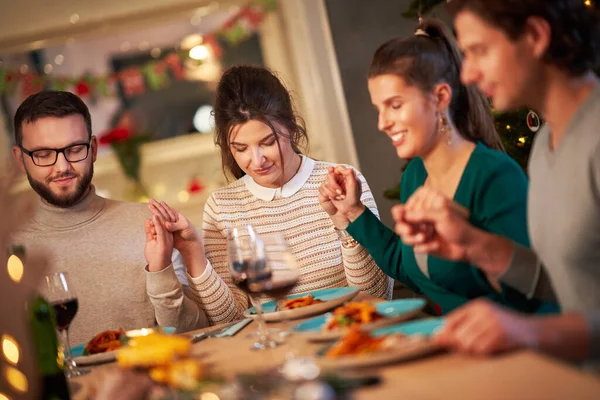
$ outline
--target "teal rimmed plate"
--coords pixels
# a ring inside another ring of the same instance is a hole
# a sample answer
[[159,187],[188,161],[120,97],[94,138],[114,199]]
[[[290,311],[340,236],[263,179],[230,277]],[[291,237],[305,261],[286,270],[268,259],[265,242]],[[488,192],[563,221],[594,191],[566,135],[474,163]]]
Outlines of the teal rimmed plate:
[[[298,308],[291,310],[285,310],[281,311],[277,310],[277,305],[275,301],[271,301],[263,304],[263,313],[264,317],[267,322],[273,322],[288,319],[298,319],[320,314],[328,311],[354,298],[359,293],[359,289],[355,287],[343,287],[339,288],[332,288],[314,291],[306,293],[297,294],[286,297],[286,299],[292,299],[311,295],[315,298],[324,302],[316,304]],[[250,318],[256,319],[256,309],[253,307],[248,309],[244,312],[244,316]]]
[[[360,329],[369,331],[408,320],[412,318],[418,314],[426,304],[424,299],[417,298],[415,299],[401,299],[383,302],[374,303],[378,313],[384,317],[374,322],[362,325]],[[339,339],[347,331],[347,327],[328,331],[324,330],[327,323],[331,318],[334,318],[333,311],[324,315],[318,316],[302,322],[293,327],[293,331],[301,334],[307,339],[311,341],[326,341]]]
[[[116,354],[118,350],[95,354],[88,355],[84,355],[84,350],[85,344],[82,344],[71,348],[71,351],[73,359],[77,365],[90,365],[107,363],[112,362],[116,360]],[[158,330],[164,333],[169,334],[175,333],[175,327],[161,327],[159,328],[151,328],[148,330],[153,331]],[[136,330],[134,331],[127,331],[126,334],[129,332],[136,332],[140,330]]]
[[374,352],[354,355],[348,355],[332,358],[326,357],[324,353],[339,342],[326,346],[317,352],[317,362],[321,368],[326,370],[333,369],[339,369],[371,367],[409,360],[428,355],[439,351],[439,347],[428,339],[443,326],[443,318],[430,318],[421,320],[411,321],[396,325],[375,330],[370,334],[377,337],[387,336],[380,349]]

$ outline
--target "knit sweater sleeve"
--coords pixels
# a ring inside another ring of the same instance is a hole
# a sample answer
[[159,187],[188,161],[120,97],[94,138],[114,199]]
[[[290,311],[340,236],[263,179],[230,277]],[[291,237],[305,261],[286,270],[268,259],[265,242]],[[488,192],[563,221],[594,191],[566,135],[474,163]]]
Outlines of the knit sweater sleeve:
[[[348,249],[341,246],[342,256],[347,280],[350,286],[355,286],[368,293],[387,300],[391,299],[393,288],[393,279],[387,276],[381,268],[377,265],[367,249],[360,244],[352,248]],[[366,180],[360,172],[355,170],[357,176],[361,183],[362,190],[361,201],[378,219],[379,217],[378,210],[373,196]]]
[[219,208],[212,194],[205,204],[203,224],[203,238],[206,257],[208,262],[204,273],[197,277],[192,277],[188,274],[188,279],[190,290],[189,296],[204,310],[211,324],[218,324],[236,320],[242,317],[242,312],[248,308],[248,299],[245,293],[236,287],[233,283],[227,266],[227,241],[219,228]]
[[173,265],[170,265],[161,271],[155,272],[149,272],[146,267],[146,288],[148,296],[154,308],[156,320],[159,326],[166,326],[175,327],[178,332],[185,332],[205,327],[209,325],[207,318],[203,310],[199,308],[197,304],[185,295],[182,285],[178,279]]

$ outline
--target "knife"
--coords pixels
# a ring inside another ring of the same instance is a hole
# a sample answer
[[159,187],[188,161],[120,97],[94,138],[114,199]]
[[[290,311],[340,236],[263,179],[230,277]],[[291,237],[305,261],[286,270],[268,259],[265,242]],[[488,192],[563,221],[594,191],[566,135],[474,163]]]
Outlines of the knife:
[[203,332],[192,336],[191,341],[192,343],[196,343],[202,340],[212,337],[226,337],[235,335],[241,329],[251,322],[251,319],[245,319],[240,321],[236,321],[228,324],[221,328],[213,330],[209,332]]
[[230,323],[220,328],[218,328],[208,332],[203,332],[196,334],[191,338],[191,342],[194,343],[213,336],[224,331],[230,327],[238,323],[237,322],[237,321]]
[[235,335],[252,321],[252,319],[248,318],[239,321],[232,325],[228,326],[223,330],[215,334],[213,337],[231,337]]

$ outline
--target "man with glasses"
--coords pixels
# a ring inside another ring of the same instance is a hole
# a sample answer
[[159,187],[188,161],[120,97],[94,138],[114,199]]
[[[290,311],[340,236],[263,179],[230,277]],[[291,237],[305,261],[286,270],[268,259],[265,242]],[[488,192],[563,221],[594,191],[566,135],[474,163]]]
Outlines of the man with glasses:
[[34,190],[42,199],[33,219],[13,239],[13,243],[24,245],[27,250],[46,252],[50,257],[52,264],[49,272],[66,271],[78,297],[79,309],[69,331],[72,344],[85,343],[100,331],[122,328],[126,330],[153,326],[157,321],[160,326],[175,326],[180,332],[209,325],[204,312],[191,300],[186,297],[171,263],[172,237],[146,234],[143,225],[149,223],[150,214],[145,204],[114,201],[98,196],[92,184],[93,165],[96,160],[98,144],[92,133],[90,112],[84,102],[72,93],[56,91],[44,91],[28,97],[18,109],[14,118],[15,140],[13,156]]

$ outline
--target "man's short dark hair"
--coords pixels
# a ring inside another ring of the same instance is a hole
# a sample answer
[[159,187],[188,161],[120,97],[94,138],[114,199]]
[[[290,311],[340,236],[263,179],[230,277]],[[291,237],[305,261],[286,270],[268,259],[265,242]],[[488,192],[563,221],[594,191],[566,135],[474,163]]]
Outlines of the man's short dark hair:
[[79,97],[72,93],[64,91],[42,91],[28,97],[18,108],[14,117],[14,123],[15,141],[18,146],[22,145],[22,127],[24,123],[33,123],[39,119],[47,117],[55,117],[60,118],[72,115],[80,115],[84,118],[88,134],[88,139],[92,136],[91,118],[89,110],[85,103]]
[[586,7],[583,0],[450,0],[448,4],[449,11],[454,16],[464,10],[471,11],[485,21],[504,32],[512,41],[519,38],[523,32],[528,18],[535,16],[545,19],[551,27],[552,32],[551,41],[544,57],[545,62],[568,72],[573,76],[579,76],[594,69],[600,61],[600,32],[599,11],[593,3]]

